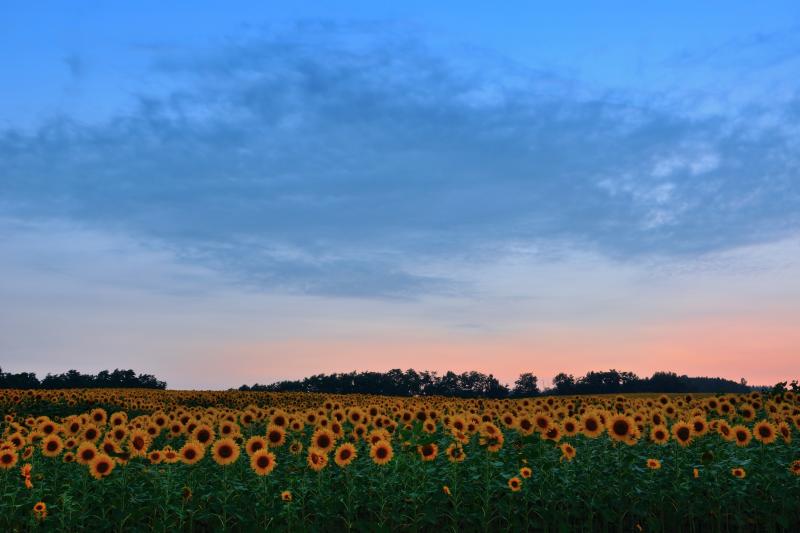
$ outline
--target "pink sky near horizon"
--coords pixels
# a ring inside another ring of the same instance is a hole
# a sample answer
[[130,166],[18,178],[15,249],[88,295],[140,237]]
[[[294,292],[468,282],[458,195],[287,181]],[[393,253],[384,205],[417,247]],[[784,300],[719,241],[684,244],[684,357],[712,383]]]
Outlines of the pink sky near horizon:
[[[210,382],[222,373],[233,380],[230,386],[300,378],[317,373],[346,372],[357,370],[385,371],[393,368],[460,372],[474,370],[492,374],[511,385],[519,373],[531,371],[540,378],[540,384],[549,386],[554,375],[562,371],[578,376],[590,371],[614,368],[648,376],[655,371],[664,370],[695,376],[722,377],[738,381],[742,376],[752,385],[771,385],[779,381],[800,377],[797,349],[800,344],[800,330],[788,322],[753,319],[722,320],[710,319],[649,326],[595,330],[587,328],[558,328],[535,338],[521,336],[464,340],[421,339],[295,340],[249,344],[229,344],[218,347],[219,351],[203,357],[196,377],[188,376],[187,386],[196,381]],[[232,369],[224,364],[232,360],[240,361],[240,368]]]

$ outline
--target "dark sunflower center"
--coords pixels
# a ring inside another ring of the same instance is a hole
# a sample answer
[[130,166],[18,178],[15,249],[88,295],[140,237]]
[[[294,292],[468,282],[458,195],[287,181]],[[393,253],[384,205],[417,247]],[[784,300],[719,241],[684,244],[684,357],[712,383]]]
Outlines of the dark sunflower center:
[[223,458],[228,458],[232,456],[233,452],[232,448],[228,445],[224,445],[219,448],[219,455]]
[[629,424],[623,420],[619,420],[614,422],[612,428],[615,435],[622,436],[627,435],[629,428]]

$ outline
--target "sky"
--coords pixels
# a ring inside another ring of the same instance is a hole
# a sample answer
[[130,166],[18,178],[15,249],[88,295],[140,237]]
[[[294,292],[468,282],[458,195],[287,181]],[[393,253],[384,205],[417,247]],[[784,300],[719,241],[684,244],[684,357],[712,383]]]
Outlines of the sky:
[[532,2],[154,2],[10,2],[0,5],[0,361],[3,371],[63,372],[126,368],[154,374],[174,388],[224,388],[332,372],[399,368],[487,372],[510,384],[521,372],[534,372],[546,386],[555,374],[615,368],[647,376],[660,369],[767,384],[800,377],[800,10],[798,2],[563,2],[548,7]]

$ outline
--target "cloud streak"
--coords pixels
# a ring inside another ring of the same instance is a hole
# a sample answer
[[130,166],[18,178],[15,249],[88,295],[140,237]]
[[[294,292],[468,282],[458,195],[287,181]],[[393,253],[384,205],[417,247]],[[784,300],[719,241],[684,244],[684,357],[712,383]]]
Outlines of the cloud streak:
[[9,216],[34,220],[52,217],[125,233],[171,250],[180,258],[214,268],[245,286],[310,294],[404,299],[431,292],[444,294],[474,290],[443,272],[433,276],[424,265],[460,258],[467,261],[497,254],[515,243],[557,249],[565,242],[615,258],[688,257],[790,235],[800,227],[799,132],[790,125],[798,104],[782,108],[779,120],[765,121],[757,108],[701,118],[689,117],[655,99],[648,103],[621,93],[590,91],[548,72],[528,70],[486,56],[474,58],[440,52],[404,32],[319,22],[298,24],[292,31],[251,35],[208,50],[154,52],[152,74],[171,88],[164,94],[140,95],[135,111],[89,126],[68,117],[53,118],[33,133],[9,129],[0,134],[3,196],[0,209]]

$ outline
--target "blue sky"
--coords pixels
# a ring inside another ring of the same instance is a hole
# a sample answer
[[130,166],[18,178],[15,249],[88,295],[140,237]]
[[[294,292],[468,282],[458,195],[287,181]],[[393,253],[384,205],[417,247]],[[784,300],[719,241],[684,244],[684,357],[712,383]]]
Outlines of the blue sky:
[[[650,360],[632,355],[652,344],[631,342],[619,359],[611,346],[652,326],[668,331],[678,323],[750,324],[756,338],[776,336],[770,327],[796,318],[796,241],[800,227],[800,99],[800,7],[795,3],[674,2],[661,8],[632,2],[573,3],[545,8],[529,3],[331,3],[141,2],[126,8],[98,2],[6,3],[0,9],[0,161],[0,236],[4,236],[0,320],[4,368],[46,370],[132,365],[185,385],[224,386],[253,375],[253,382],[370,365],[379,368],[454,365],[451,359],[349,359],[343,354],[386,343],[429,348],[478,345],[512,355],[497,363],[508,375],[541,367],[552,374],[577,348],[560,340],[537,345],[532,337],[618,334],[597,339],[598,355],[582,354],[574,372],[630,364],[643,373],[672,365],[661,341]],[[183,379],[177,370],[186,359],[213,359],[214,352],[241,358],[242,371],[209,377],[213,370]],[[783,334],[769,370],[734,365],[742,374],[767,381],[798,370],[787,363],[797,338]],[[311,357],[343,338],[341,364]],[[65,308],[82,308],[82,323],[63,326]],[[715,366],[696,368],[678,357],[676,370],[715,373]],[[689,362],[702,348],[690,344],[673,349]],[[100,343],[95,323],[114,317]],[[287,353],[297,353],[297,366],[281,367]],[[715,304],[695,309],[690,293]],[[252,312],[282,323],[252,321]],[[490,367],[475,356],[463,365]],[[722,353],[724,346],[701,347]]]

